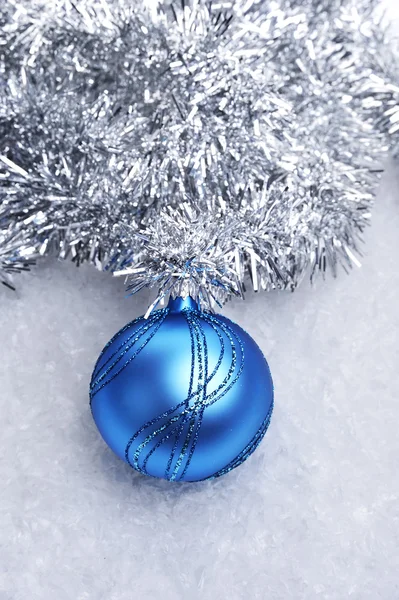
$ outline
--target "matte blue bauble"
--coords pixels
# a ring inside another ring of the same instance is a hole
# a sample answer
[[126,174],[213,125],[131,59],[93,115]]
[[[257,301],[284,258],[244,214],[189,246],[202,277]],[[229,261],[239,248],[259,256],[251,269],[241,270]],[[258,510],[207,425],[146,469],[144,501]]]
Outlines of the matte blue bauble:
[[90,395],[92,414],[102,437],[115,453],[141,473],[170,480],[197,481],[221,476],[242,463],[256,448],[267,430],[273,407],[273,385],[267,362],[253,339],[240,327],[225,317],[200,311],[194,300],[178,298],[170,301],[167,308],[154,312],[148,319],[138,318],[119,331],[104,349],[97,362],[92,378]]

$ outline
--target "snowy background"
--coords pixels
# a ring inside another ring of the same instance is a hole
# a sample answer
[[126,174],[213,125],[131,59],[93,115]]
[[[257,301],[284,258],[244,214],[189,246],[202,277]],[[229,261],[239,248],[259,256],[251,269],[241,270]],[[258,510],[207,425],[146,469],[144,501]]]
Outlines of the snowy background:
[[125,300],[122,279],[113,279],[92,269],[48,260],[17,280],[18,292],[0,289],[0,600],[399,600],[399,166],[391,164],[383,179],[373,215],[372,227],[366,232],[362,268],[310,287],[306,282],[296,293],[248,294],[245,302],[234,301],[223,311],[255,337],[270,364],[275,386],[276,404],[271,426],[258,451],[241,467],[217,481],[194,484],[171,484],[138,475],[112,454],[101,439],[92,420],[88,403],[88,386],[92,368],[101,348],[119,328],[146,310],[147,295]]

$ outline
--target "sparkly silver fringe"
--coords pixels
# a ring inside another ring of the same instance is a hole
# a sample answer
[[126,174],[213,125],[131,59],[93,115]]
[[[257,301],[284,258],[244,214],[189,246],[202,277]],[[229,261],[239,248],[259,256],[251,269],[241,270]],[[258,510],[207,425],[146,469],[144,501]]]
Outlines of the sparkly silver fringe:
[[190,294],[209,310],[234,295],[242,295],[248,279],[255,289],[295,289],[306,273],[337,272],[340,265],[347,269],[358,262],[356,253],[368,220],[382,160],[389,147],[395,149],[399,124],[397,61],[377,13],[378,3],[364,0],[185,0],[133,2],[124,0],[5,0],[0,9],[0,280],[11,286],[13,273],[27,269],[39,256],[49,253],[81,263],[89,261],[100,269],[129,276],[129,290],[133,293],[146,286],[157,289],[154,306],[168,295]]

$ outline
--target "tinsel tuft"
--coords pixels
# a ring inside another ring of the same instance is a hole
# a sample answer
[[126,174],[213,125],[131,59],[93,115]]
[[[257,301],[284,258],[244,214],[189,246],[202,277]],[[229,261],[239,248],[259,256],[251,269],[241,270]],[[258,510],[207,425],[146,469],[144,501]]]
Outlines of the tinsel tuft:
[[12,286],[12,273],[27,269],[38,257],[50,253],[129,277],[129,290],[133,293],[145,286],[157,288],[154,306],[168,295],[191,294],[206,310],[234,295],[241,295],[249,278],[255,289],[295,289],[306,273],[337,272],[340,265],[347,269],[358,262],[356,256],[363,231],[370,219],[370,211],[384,153],[397,145],[399,117],[396,57],[378,14],[378,3],[364,0],[263,0],[231,1],[191,0],[132,3],[127,0],[25,0],[6,0],[0,9],[0,279]]

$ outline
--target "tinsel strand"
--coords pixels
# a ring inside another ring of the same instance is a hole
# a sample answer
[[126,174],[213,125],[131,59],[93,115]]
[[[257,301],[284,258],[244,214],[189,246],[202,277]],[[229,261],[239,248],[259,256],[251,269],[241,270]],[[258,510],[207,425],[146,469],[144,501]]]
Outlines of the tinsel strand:
[[256,0],[213,2],[209,0],[155,1],[133,6],[128,0],[49,1],[7,0],[0,9],[0,280],[11,286],[13,273],[29,268],[34,260],[46,254],[94,264],[97,268],[129,276],[129,290],[133,293],[144,287],[155,287],[157,296],[150,310],[168,295],[191,295],[207,310],[235,295],[242,295],[249,279],[255,289],[295,289],[306,274],[337,272],[340,265],[348,270],[355,263],[363,230],[368,223],[381,163],[389,147],[396,148],[399,125],[397,59],[378,15],[378,3],[364,0]]

